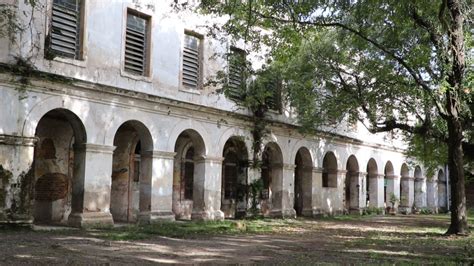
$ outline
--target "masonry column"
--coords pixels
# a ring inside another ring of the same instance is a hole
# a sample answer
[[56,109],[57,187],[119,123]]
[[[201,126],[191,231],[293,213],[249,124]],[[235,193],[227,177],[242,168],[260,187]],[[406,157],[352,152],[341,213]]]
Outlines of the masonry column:
[[173,168],[175,152],[155,151],[147,151],[142,154],[141,171],[150,175],[151,178],[146,178],[146,180],[140,180],[140,212],[138,219],[140,223],[153,223],[165,220],[172,221],[176,218],[172,211]]
[[417,208],[425,208],[427,205],[427,201],[426,203],[427,197],[427,189],[426,178],[415,178],[414,183],[414,195],[415,193],[414,206]]
[[30,199],[33,193],[34,173],[34,169],[32,169],[32,164],[34,156],[34,146],[36,142],[36,138],[32,137],[25,137],[0,134],[0,224],[4,223],[9,224],[23,224],[27,225],[31,224],[33,220],[31,212]]
[[272,206],[271,215],[272,217],[287,218],[296,218],[296,212],[294,209],[294,178],[295,169],[296,165],[292,164],[283,164],[282,171],[283,169],[282,177],[280,180],[278,175],[272,176],[275,178],[271,183],[275,182],[272,186]]
[[[247,196],[248,200],[247,205],[246,216],[251,217],[254,215],[262,213],[261,212],[261,201],[260,194],[258,195],[252,195],[252,191],[248,191],[249,194]],[[256,181],[257,180],[261,179],[261,169],[257,167],[251,167],[253,165],[253,161],[250,160],[248,163],[250,167],[248,167],[247,170],[247,175],[248,173],[247,180],[247,184],[249,185]]]
[[221,204],[222,164],[224,157],[219,157],[197,156],[195,159],[193,197],[193,204],[192,219],[203,220],[224,220],[224,213],[220,210]]
[[313,216],[313,211],[312,204],[314,195],[313,192],[314,189],[317,184],[315,179],[314,176],[313,167],[309,166],[304,166],[303,168],[302,189],[303,197],[302,202],[303,200],[302,216],[306,216],[310,217]]
[[110,202],[112,165],[114,146],[109,146],[93,144],[78,144],[73,146],[75,151],[74,155],[79,159],[75,159],[73,180],[72,185],[72,192],[71,213],[68,218],[68,225],[79,227],[98,226],[109,226],[113,225],[113,219],[110,210]]
[[427,206],[432,212],[437,213],[438,211],[438,179],[433,177],[427,180]]
[[312,201],[311,205],[312,211],[312,216],[315,217],[322,215],[324,212],[322,206],[323,206],[322,179],[323,168],[318,167],[314,167],[312,170],[312,179],[313,185],[311,189],[312,189]]
[[345,181],[347,173],[347,171],[345,170],[338,170],[336,174],[337,178],[337,180],[336,195],[332,195],[334,202],[333,210],[333,214],[337,215],[339,214],[343,214],[345,208],[344,204],[345,188]]
[[369,207],[382,208],[384,207],[384,175],[374,174],[376,175],[370,175],[369,173],[369,195],[370,193],[369,200]]
[[358,173],[351,175],[350,186],[350,190],[352,195],[353,192],[354,197],[351,195],[350,200],[350,210],[349,210],[351,213],[362,214],[362,210],[366,207],[366,179],[367,173],[365,172],[356,172]]
[[[387,178],[387,182],[386,193],[387,193],[386,198],[387,207],[392,207],[391,204],[391,197],[392,193],[398,200],[400,199],[400,177],[396,175],[387,175],[386,178]],[[397,207],[399,203],[399,201],[397,202],[395,203],[395,207]]]

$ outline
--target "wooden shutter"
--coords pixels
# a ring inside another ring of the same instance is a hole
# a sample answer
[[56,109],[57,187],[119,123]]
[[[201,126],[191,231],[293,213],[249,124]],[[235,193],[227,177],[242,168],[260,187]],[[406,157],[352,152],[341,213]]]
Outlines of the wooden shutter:
[[139,75],[146,75],[147,59],[147,20],[138,16],[131,14],[127,14],[126,38],[125,45],[125,60],[124,69],[128,72]]
[[183,54],[182,84],[186,87],[194,89],[198,89],[200,82],[200,74],[201,70],[200,59],[201,58],[200,51],[201,39],[193,35],[185,34]]
[[276,78],[271,80],[267,86],[268,90],[272,93],[271,94],[266,100],[266,103],[269,109],[276,111],[281,112],[282,105],[281,100],[281,80],[280,80]]
[[235,49],[231,49],[231,52],[229,58],[228,89],[228,95],[230,99],[235,100],[242,100],[245,92],[245,52],[241,50]]
[[62,56],[77,59],[79,58],[80,44],[80,0],[54,0],[52,10],[51,34],[50,39],[50,48],[53,52]]

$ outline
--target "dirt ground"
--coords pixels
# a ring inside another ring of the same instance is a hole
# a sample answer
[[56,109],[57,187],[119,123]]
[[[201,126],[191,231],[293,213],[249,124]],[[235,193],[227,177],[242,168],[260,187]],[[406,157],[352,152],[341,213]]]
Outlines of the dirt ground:
[[137,265],[161,263],[188,264],[206,263],[217,264],[231,263],[242,264],[301,264],[336,263],[374,264],[385,263],[434,263],[438,264],[453,263],[473,263],[474,237],[447,237],[442,235],[448,224],[447,217],[418,215],[420,216],[391,216],[348,218],[296,220],[283,230],[263,234],[203,235],[181,238],[174,238],[159,236],[152,236],[144,240],[115,241],[95,235],[94,230],[52,230],[46,227],[36,227],[35,231],[25,230],[0,230],[0,264],[48,264],[72,264]]

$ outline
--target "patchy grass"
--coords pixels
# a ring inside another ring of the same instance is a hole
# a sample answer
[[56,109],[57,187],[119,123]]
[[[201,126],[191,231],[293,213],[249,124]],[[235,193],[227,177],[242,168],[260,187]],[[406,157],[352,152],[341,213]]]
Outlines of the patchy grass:
[[154,236],[161,236],[179,238],[195,238],[203,236],[222,235],[249,234],[266,234],[273,233],[278,227],[283,228],[291,224],[283,220],[249,220],[231,221],[227,220],[225,221],[211,221],[207,222],[201,221],[187,221],[165,222],[149,225],[129,225],[106,230],[92,230],[91,234],[99,237],[103,237],[112,240],[132,240],[145,239]]

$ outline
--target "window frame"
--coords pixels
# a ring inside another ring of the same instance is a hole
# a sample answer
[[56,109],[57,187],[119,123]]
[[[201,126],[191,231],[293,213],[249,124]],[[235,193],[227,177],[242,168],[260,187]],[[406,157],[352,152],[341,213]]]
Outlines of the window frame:
[[[190,92],[200,94],[203,89],[203,81],[204,71],[203,66],[204,66],[203,62],[204,54],[204,35],[191,30],[185,29],[182,38],[181,48],[180,55],[180,64],[179,87],[181,91]],[[184,72],[184,57],[185,41],[186,35],[187,35],[200,39],[198,50],[199,56],[198,54],[199,66],[199,74],[196,88],[189,87],[183,84]]]
[[[152,34],[153,22],[153,18],[151,13],[141,11],[131,7],[127,5],[124,9],[123,15],[122,32],[121,61],[120,72],[121,76],[137,80],[148,82],[152,82],[153,69],[152,66],[152,56],[151,54],[153,50]],[[144,73],[145,74],[141,75],[125,70],[125,58],[126,44],[127,28],[128,14],[133,14],[131,15],[137,16],[146,20],[146,36],[145,67]]]
[[[85,34],[85,30],[87,27],[87,15],[88,11],[87,6],[89,0],[79,0],[79,22],[78,29],[79,27],[78,36],[79,40],[77,46],[78,44],[79,49],[77,58],[73,58],[65,56],[50,50],[52,29],[53,10],[54,0],[47,1],[47,23],[45,23],[45,32],[44,39],[43,56],[44,60],[52,61],[56,61],[73,65],[85,68],[85,62],[87,58],[87,48],[85,44],[87,43],[87,34]],[[51,54],[47,54],[48,49]]]

